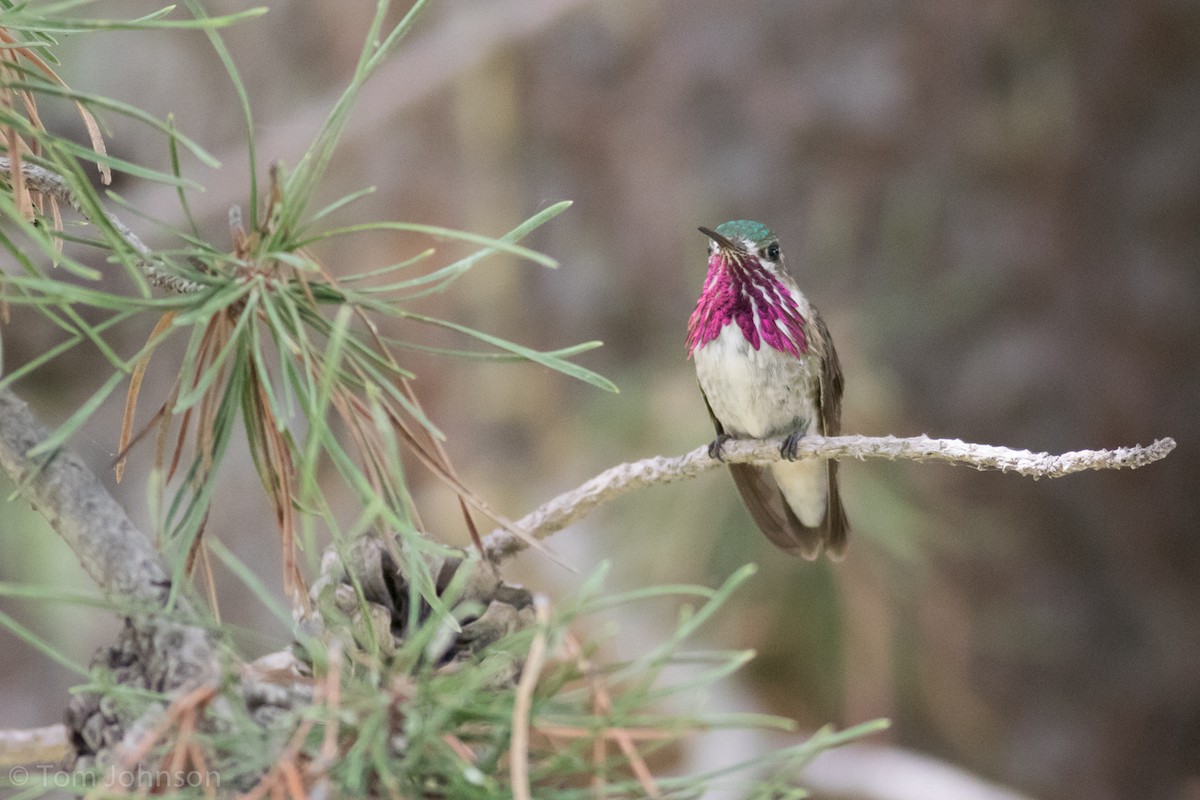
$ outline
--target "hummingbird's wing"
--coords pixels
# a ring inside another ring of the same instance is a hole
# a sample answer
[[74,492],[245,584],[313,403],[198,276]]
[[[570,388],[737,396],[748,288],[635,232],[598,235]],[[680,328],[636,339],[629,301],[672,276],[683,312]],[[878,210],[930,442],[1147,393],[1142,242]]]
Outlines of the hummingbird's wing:
[[841,405],[844,386],[844,381],[838,357],[826,325],[820,316],[814,312],[812,321],[815,325],[816,340],[815,349],[821,360],[822,369],[819,378],[819,391],[818,404],[823,434],[827,436],[836,436],[840,434]]
[[[837,354],[827,328],[822,318],[814,312],[812,316],[817,336],[817,353],[821,355],[822,368],[819,378],[819,395],[817,401],[822,433],[827,436],[836,436],[840,434],[841,405],[844,386],[844,380]],[[838,486],[838,461],[831,459],[826,461],[828,472],[828,503],[824,526],[824,535],[830,555],[836,558],[843,556],[847,546],[849,524],[840,497]]]
[[757,465],[739,463],[729,465],[730,472],[748,511],[760,529],[775,546],[790,554],[800,556],[808,560],[814,560],[821,554],[824,538],[821,527],[806,527],[797,517],[785,499],[769,468]]
[[[843,534],[840,550],[835,551],[825,529],[831,517],[827,514],[824,523],[818,527],[806,527],[791,509],[768,466],[742,463],[733,463],[728,465],[732,477],[746,507],[755,523],[773,544],[785,552],[813,561],[819,556],[825,543],[830,541],[830,553],[838,556],[845,546]],[[719,438],[726,434],[722,425],[713,413],[701,386],[701,393]],[[829,498],[834,499],[835,495],[831,493]]]

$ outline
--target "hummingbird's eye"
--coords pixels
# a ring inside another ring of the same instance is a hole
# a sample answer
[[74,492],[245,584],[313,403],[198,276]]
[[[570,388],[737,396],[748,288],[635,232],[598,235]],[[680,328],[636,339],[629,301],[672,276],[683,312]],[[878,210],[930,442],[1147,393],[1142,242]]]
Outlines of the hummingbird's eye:
[[765,249],[765,254],[768,260],[774,262],[778,261],[780,254],[780,248],[778,243],[772,243]]

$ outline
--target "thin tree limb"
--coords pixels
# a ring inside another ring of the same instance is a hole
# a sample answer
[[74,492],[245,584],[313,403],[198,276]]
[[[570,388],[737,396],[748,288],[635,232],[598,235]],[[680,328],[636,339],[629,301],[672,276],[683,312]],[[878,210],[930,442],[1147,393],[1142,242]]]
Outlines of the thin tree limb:
[[[46,519],[76,555],[81,565],[115,607],[130,610],[129,622],[150,642],[157,661],[152,667],[162,677],[160,685],[169,690],[196,681],[210,681],[217,675],[214,645],[205,630],[164,617],[171,594],[172,578],[152,543],[134,524],[80,457],[63,448],[47,457],[30,458],[27,453],[50,434],[29,410],[26,404],[9,390],[0,391],[0,466],[22,494]],[[185,618],[194,616],[194,611],[184,597],[175,598],[175,613]]]
[[[140,258],[138,265],[151,284],[168,291],[182,294],[193,293],[203,289],[201,285],[170,273],[152,261],[152,252],[135,233],[110,212],[104,211],[104,217],[121,238]],[[56,172],[34,164],[21,162],[18,171],[27,189],[55,198],[69,205],[83,217],[94,223],[87,209],[75,195],[65,179]],[[0,157],[0,173],[15,179],[12,162],[6,157]]]
[[[422,30],[412,32],[410,41],[379,69],[362,90],[355,108],[353,124],[347,128],[339,147],[344,161],[353,162],[355,154],[375,152],[378,141],[397,125],[402,113],[455,85],[480,64],[490,64],[499,54],[535,46],[534,41],[561,18],[590,5],[597,5],[596,0],[495,0],[478,4],[444,4],[444,13],[427,17]],[[286,164],[298,164],[305,155],[305,149],[342,93],[340,86],[318,96],[286,104],[282,113],[255,132],[259,150]],[[218,218],[245,194],[244,182],[250,166],[244,140],[235,137],[223,150],[213,150],[217,161],[224,166],[205,181],[206,191],[189,194],[189,203],[197,220]],[[178,202],[176,186],[146,181],[130,189],[126,198],[136,208],[165,208]]]
[[33,415],[26,404],[10,391],[0,391],[0,465],[13,481],[21,493],[48,521],[74,552],[87,572],[111,602],[161,608],[167,600],[171,577],[150,540],[137,529],[120,506],[78,456],[64,449],[46,458],[31,458],[26,454],[50,434]]
[[50,764],[60,762],[69,749],[69,744],[66,726],[61,723],[40,728],[26,729],[0,730],[0,766],[10,766],[26,764]]
[[997,784],[954,765],[925,754],[895,746],[860,742],[853,742],[823,752],[801,772],[800,784],[820,796],[857,798],[861,800],[924,800],[928,798],[953,798],[957,800],[1033,800],[1032,796]]
[[[980,470],[999,470],[1036,478],[1052,478],[1088,470],[1138,468],[1162,459],[1176,447],[1172,438],[1156,439],[1151,445],[1102,450],[1080,450],[1057,455],[964,442],[956,439],[934,439],[924,435],[910,438],[853,436],[807,437],[798,442],[797,454],[801,459],[814,457],[927,461],[968,465]],[[671,458],[660,456],[618,465],[606,470],[580,486],[556,497],[514,524],[532,538],[543,539],[581,519],[596,508],[624,494],[648,486],[693,478],[722,464],[708,455],[708,446],[700,447],[682,456]],[[722,449],[723,463],[770,463],[781,460],[779,440],[728,440]],[[483,540],[489,557],[499,561],[524,549],[524,541],[505,531],[496,530]]]

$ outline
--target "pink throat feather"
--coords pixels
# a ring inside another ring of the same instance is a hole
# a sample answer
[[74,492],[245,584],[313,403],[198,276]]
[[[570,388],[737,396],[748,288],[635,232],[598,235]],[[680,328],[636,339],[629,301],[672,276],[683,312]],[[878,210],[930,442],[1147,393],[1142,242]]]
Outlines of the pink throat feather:
[[717,338],[724,326],[735,323],[753,349],[758,350],[762,342],[782,352],[798,357],[808,351],[804,319],[792,294],[780,280],[761,266],[753,256],[718,251],[709,256],[707,276],[697,305],[689,320],[687,344],[689,358],[700,348]]

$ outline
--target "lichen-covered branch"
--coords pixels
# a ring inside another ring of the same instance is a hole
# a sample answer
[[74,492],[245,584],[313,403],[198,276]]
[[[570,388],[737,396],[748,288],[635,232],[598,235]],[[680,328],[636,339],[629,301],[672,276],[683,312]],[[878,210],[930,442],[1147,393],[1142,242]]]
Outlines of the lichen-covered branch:
[[150,540],[136,527],[98,479],[77,455],[64,449],[44,458],[29,458],[28,452],[47,438],[49,432],[32,414],[25,403],[11,392],[0,390],[0,465],[28,501],[44,516],[77,556],[85,570],[111,601],[117,604],[162,608],[167,600],[171,577]]
[[115,607],[128,610],[128,623],[145,659],[139,668],[153,674],[154,685],[168,690],[198,681],[213,679],[217,675],[215,647],[206,630],[174,619],[193,617],[193,610],[183,597],[176,597],[170,617],[166,614],[172,586],[171,575],[149,538],[137,528],[87,465],[76,455],[62,448],[47,457],[31,458],[27,453],[47,438],[48,431],[13,392],[0,390],[0,466],[22,494],[46,519],[76,555],[81,565]]
[[[982,470],[999,470],[1036,478],[1052,478],[1087,470],[1137,468],[1166,457],[1176,446],[1173,438],[1158,439],[1150,445],[1104,450],[1080,450],[1057,455],[922,436],[906,438],[893,437],[840,436],[836,437],[808,437],[800,441],[796,454],[802,458],[812,457],[928,461],[967,465]],[[573,490],[558,496],[513,525],[535,539],[542,539],[578,521],[599,506],[635,489],[694,477],[722,463],[710,457],[706,445],[677,458],[656,457],[614,466]],[[779,440],[729,440],[722,451],[724,462],[748,462],[765,463],[781,460]],[[498,530],[486,537],[485,546],[490,558],[501,559],[523,550],[524,542],[513,534]]]
[[69,746],[67,729],[62,723],[39,728],[29,729],[0,730],[0,766],[11,766],[23,764],[54,763],[61,761],[68,751]]
[[[141,259],[138,265],[151,284],[168,291],[183,294],[199,291],[202,287],[196,283],[171,274],[153,262],[151,249],[144,244],[136,234],[110,212],[103,211],[106,220],[121,238]],[[22,162],[20,171],[26,188],[40,194],[53,197],[68,205],[91,222],[95,222],[88,210],[71,189],[66,180],[56,172],[37,165]],[[0,157],[0,174],[12,176],[12,164],[8,157]]]

